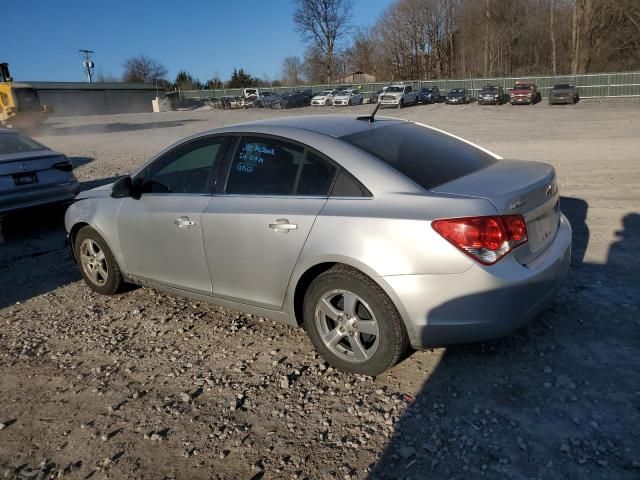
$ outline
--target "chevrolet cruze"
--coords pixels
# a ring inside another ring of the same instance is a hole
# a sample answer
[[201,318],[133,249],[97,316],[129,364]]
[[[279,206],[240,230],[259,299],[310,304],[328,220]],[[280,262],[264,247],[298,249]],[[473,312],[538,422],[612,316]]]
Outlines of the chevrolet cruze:
[[570,264],[571,228],[561,210],[554,168],[544,163],[503,160],[491,152],[438,129],[399,119],[324,115],[271,119],[222,128],[194,135],[170,147],[131,174],[109,185],[83,192],[67,210],[65,222],[72,253],[88,286],[100,294],[113,295],[127,282],[144,285],[304,327],[312,343],[331,365],[352,372],[375,375],[394,365],[407,349],[494,338],[511,332],[539,313],[564,278]]

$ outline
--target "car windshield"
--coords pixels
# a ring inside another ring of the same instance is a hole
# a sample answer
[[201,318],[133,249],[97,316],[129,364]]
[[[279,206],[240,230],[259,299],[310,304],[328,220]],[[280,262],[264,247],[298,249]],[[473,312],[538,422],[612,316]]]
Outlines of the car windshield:
[[34,151],[46,149],[47,148],[33,140],[16,133],[8,133],[6,134],[0,134],[0,155],[11,154]]
[[423,88],[422,91],[424,93],[432,93],[433,89],[431,88]]
[[568,84],[558,84],[553,87],[553,90],[562,90],[571,89],[572,87],[572,85]]
[[341,137],[345,141],[365,151],[381,160],[425,189],[431,189],[477,171],[496,162],[495,158],[481,150],[453,137],[422,126],[407,122],[368,130]]
[[514,90],[529,90],[533,89],[533,86],[529,84],[517,84],[514,86]]
[[451,94],[460,94],[464,93],[464,89],[460,88],[456,89],[453,89],[448,92]]
[[482,89],[481,93],[496,93],[498,92],[498,88],[496,87],[486,87]]
[[404,87],[398,86],[392,86],[387,89],[387,92],[402,92],[404,91]]

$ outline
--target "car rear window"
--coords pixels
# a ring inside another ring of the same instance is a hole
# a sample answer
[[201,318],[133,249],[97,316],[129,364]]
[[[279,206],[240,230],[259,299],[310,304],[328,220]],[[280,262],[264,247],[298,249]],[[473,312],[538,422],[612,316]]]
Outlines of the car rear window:
[[443,133],[411,123],[403,123],[372,129],[341,137],[345,141],[376,157],[421,186],[428,190],[475,172],[497,162],[494,157],[475,147]]
[[17,133],[8,133],[4,134],[0,134],[0,154],[10,154],[42,150],[46,148],[42,145]]

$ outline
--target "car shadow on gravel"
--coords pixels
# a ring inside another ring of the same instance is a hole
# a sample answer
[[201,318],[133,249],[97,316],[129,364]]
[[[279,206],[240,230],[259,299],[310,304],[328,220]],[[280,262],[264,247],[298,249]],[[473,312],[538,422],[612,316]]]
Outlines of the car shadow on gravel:
[[616,232],[617,240],[610,246],[606,264],[593,264],[583,261],[590,234],[586,223],[588,204],[582,199],[562,198],[562,210],[572,223],[574,253],[570,273],[556,297],[539,317],[508,337],[486,342],[451,346],[446,349],[440,361],[414,397],[408,396],[405,412],[395,424],[394,433],[378,460],[371,468],[370,479],[431,478],[473,479],[478,478],[535,478],[554,479],[577,478],[637,479],[640,468],[640,405],[638,401],[637,375],[640,365],[637,349],[640,344],[640,289],[634,268],[635,256],[640,246],[640,213],[629,213],[621,219],[623,228]]
[[135,123],[121,122],[101,124],[95,124],[72,126],[59,127],[54,124],[45,124],[38,134],[43,135],[63,136],[68,135],[97,134],[102,134],[154,129],[181,127],[188,123],[206,121],[205,119],[185,119],[181,120],[169,120],[144,123]]
[[[23,210],[0,216],[0,308],[8,306],[54,290],[69,283],[80,279],[80,273],[70,258],[65,243],[64,216],[67,205],[46,205],[41,207]],[[82,191],[112,183],[121,176],[114,176],[95,180],[80,182],[80,187]],[[70,157],[75,168],[94,160],[90,157]]]

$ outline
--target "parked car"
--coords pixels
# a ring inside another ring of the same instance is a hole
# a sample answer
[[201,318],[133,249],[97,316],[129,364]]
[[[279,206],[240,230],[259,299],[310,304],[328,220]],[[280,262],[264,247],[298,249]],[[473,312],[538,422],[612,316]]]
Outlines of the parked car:
[[294,93],[285,93],[281,94],[279,99],[274,102],[271,106],[271,108],[282,109],[286,109],[290,108],[301,107],[309,105],[310,97],[306,94],[302,92],[296,92]]
[[220,99],[220,107],[223,109],[235,109],[240,108],[244,105],[241,97],[237,96],[222,96]]
[[340,90],[334,89],[328,89],[314,96],[311,101],[311,106],[328,106],[332,104],[333,97],[339,93],[340,93]]
[[24,208],[71,201],[79,191],[79,185],[73,172],[73,166],[70,160],[63,154],[52,150],[15,130],[0,128],[0,214]]
[[572,84],[564,83],[554,85],[549,94],[549,104],[576,104],[579,100],[579,93],[577,88]]
[[491,85],[487,85],[481,89],[478,95],[478,104],[485,105],[502,105],[505,101],[505,96],[504,89],[500,86]]
[[377,104],[380,95],[385,92],[387,87],[383,87],[383,88],[377,91],[370,94],[369,97],[369,103],[373,104]]
[[438,103],[442,101],[440,90],[436,85],[431,87],[424,87],[420,89],[419,96],[419,102],[422,103],[430,103],[428,104]]
[[530,82],[516,82],[510,93],[510,102],[512,105],[521,104],[533,105],[541,101],[541,95],[536,85]]
[[361,92],[357,89],[350,89],[348,90],[344,90],[334,96],[332,102],[334,106],[342,106],[361,105],[363,102],[363,96]]
[[267,119],[208,131],[179,142],[114,184],[83,192],[66,212],[65,225],[71,251],[89,288],[101,294],[115,294],[129,281],[270,318],[295,326],[302,324],[317,349],[333,367],[368,375],[377,375],[397,362],[410,344],[414,348],[487,339],[507,334],[525,323],[544,307],[565,276],[570,263],[571,227],[559,210],[559,195],[554,168],[544,163],[506,160],[445,132],[400,119],[325,115]]
[[251,106],[257,108],[264,108],[266,104],[264,103],[269,104],[272,97],[274,97],[274,93],[273,93],[269,91],[260,91],[259,96],[254,98],[256,99],[252,102]]
[[455,88],[448,91],[446,96],[445,103],[448,104],[467,104],[471,102],[471,98],[470,94],[466,88]]
[[419,95],[417,91],[414,91],[410,85],[396,84],[388,87],[384,94],[380,95],[379,100],[381,107],[395,107],[400,109],[410,104],[417,105],[419,100]]

